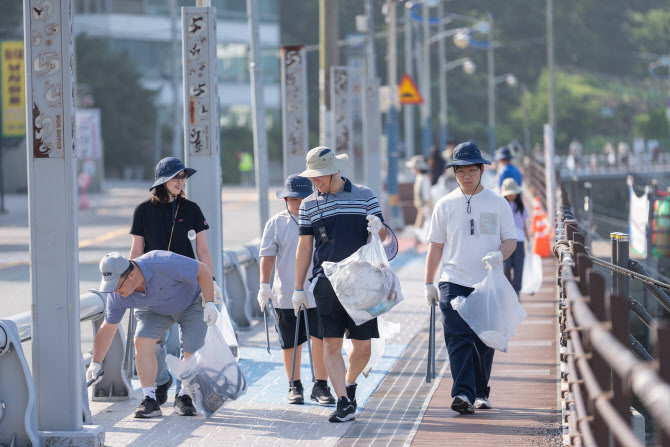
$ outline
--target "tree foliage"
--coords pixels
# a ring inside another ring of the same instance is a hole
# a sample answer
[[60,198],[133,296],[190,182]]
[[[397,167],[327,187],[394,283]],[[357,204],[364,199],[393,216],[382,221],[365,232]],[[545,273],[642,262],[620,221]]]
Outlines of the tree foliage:
[[111,52],[106,41],[79,35],[76,40],[77,83],[87,85],[91,90],[95,102],[94,107],[101,108],[102,135],[105,146],[104,151],[105,167],[108,174],[120,176],[125,166],[138,165],[144,166],[144,176],[149,176],[153,170],[154,141],[156,120],[156,111],[154,105],[154,93],[140,85],[140,76],[125,54]]

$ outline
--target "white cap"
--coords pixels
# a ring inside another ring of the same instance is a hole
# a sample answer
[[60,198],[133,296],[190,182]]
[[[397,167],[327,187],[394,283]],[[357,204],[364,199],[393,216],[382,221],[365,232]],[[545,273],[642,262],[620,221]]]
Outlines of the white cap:
[[98,291],[104,293],[109,293],[115,290],[123,273],[127,270],[130,265],[130,261],[126,258],[117,252],[113,252],[106,255],[100,262],[99,267],[102,277],[101,283]]

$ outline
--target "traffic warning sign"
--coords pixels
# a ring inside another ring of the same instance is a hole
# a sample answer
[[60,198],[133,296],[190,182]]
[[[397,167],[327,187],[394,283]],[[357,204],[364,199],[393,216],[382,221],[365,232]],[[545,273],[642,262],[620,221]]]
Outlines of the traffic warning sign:
[[413,80],[409,74],[405,73],[399,85],[400,104],[419,104],[423,103],[423,99],[418,90]]

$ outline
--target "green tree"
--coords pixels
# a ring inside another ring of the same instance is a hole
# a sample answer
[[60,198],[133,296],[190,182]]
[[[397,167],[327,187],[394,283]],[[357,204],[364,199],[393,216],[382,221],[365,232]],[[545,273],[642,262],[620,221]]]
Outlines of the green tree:
[[115,53],[110,50],[106,41],[79,35],[76,40],[77,82],[88,86],[91,90],[95,103],[95,107],[101,108],[102,136],[105,146],[105,165],[108,175],[120,176],[124,166],[139,165],[144,167],[145,178],[153,172],[153,160],[156,117],[154,102],[155,93],[143,87],[140,83],[140,75],[124,53]]

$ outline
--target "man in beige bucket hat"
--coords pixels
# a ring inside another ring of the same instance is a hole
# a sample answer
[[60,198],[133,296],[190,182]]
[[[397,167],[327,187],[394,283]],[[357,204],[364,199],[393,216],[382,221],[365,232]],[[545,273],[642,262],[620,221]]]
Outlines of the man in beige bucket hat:
[[[311,287],[316,303],[320,328],[323,336],[325,365],[338,399],[336,409],[329,417],[329,422],[344,422],[355,418],[356,406],[355,394],[357,377],[363,371],[370,357],[371,339],[379,337],[376,318],[357,326],[342,306],[324,272],[322,265],[323,261],[338,262],[348,257],[368,242],[368,233],[377,232],[382,240],[387,236],[378,200],[373,191],[364,186],[357,185],[339,175],[348,164],[348,155],[336,155],[329,147],[317,147],[309,151],[306,158],[306,170],[299,175],[309,178],[316,190],[302,201],[299,212],[299,240],[296,255],[295,284],[302,288],[294,290],[292,300],[296,313],[302,304],[309,307],[303,286],[313,256]],[[345,332],[352,341],[353,349],[349,357],[349,367],[345,374],[345,364],[341,353]]]

